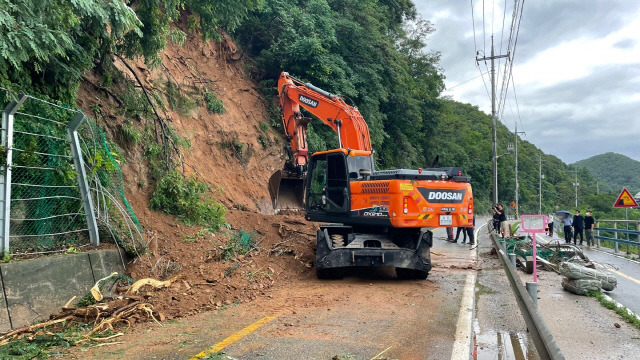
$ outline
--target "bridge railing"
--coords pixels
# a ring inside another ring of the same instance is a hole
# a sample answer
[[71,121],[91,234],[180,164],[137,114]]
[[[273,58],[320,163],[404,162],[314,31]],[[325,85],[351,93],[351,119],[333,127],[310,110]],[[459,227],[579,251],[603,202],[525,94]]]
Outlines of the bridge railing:
[[615,252],[619,252],[619,245],[622,244],[626,245],[626,253],[630,255],[632,248],[629,246],[635,246],[636,254],[640,254],[640,221],[636,220],[598,220],[594,229],[595,233],[594,237],[597,241],[597,246],[606,246],[612,244]]

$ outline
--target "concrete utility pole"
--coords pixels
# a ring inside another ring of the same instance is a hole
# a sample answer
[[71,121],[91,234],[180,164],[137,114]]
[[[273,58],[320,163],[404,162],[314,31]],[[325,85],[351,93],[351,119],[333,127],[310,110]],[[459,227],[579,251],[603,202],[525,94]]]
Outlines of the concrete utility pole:
[[577,180],[577,167],[575,170],[575,181],[573,185],[574,185],[575,189],[575,206],[577,210],[578,204],[578,194],[577,189],[579,185],[578,181]]
[[542,159],[540,154],[539,157],[539,214],[542,214],[541,208],[542,200],[542,180],[544,177],[544,176],[541,171]]
[[493,133],[492,137],[493,151],[492,167],[493,171],[493,200],[494,204],[498,204],[498,188],[497,165],[497,129],[496,131],[497,123],[495,104],[495,71],[494,60],[496,59],[508,57],[510,55],[494,55],[494,50],[493,35],[491,38],[491,56],[479,58],[477,53],[476,56],[476,62],[490,60],[491,62],[491,80],[492,114]]
[[525,134],[525,132],[518,132],[517,129],[517,121],[515,124],[515,133],[514,131],[515,139],[515,205],[516,203],[515,212],[517,214],[519,214],[519,191],[518,168],[518,134]]

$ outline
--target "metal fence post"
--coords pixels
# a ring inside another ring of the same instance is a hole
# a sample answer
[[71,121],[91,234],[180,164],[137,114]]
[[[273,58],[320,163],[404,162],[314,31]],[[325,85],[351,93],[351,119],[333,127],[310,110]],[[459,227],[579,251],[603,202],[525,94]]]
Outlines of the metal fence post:
[[2,146],[6,156],[2,169],[4,172],[3,176],[0,176],[1,181],[0,186],[0,200],[3,208],[2,215],[2,221],[0,221],[0,234],[2,237],[0,244],[0,252],[3,254],[9,252],[10,226],[11,189],[11,170],[13,150],[13,137],[14,115],[28,97],[24,94],[20,93],[17,101],[10,102],[5,108],[2,114],[2,131],[1,136]]
[[77,178],[89,233],[91,246],[99,246],[99,238],[97,225],[90,189],[87,181],[87,177],[82,156],[82,152],[77,131],[80,126],[84,121],[86,117],[82,112],[78,111],[72,119],[67,128],[67,134],[69,138],[73,160],[77,173]]
[[[597,242],[597,248],[600,248],[601,245],[601,241],[598,237]],[[599,238],[600,234],[600,230],[598,229],[597,231],[596,229],[596,233]],[[596,227],[600,228],[600,222],[598,222],[600,221],[596,222]]]
[[[618,250],[618,242],[616,241],[614,244],[614,250],[617,254]],[[618,233],[616,230],[614,233],[614,238],[617,240],[618,238]],[[613,228],[616,229],[617,229],[617,222],[614,221],[613,224]]]

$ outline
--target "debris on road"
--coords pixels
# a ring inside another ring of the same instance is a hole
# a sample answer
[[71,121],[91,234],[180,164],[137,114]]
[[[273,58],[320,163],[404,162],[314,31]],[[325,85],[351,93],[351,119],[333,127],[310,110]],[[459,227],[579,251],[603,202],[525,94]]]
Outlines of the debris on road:
[[601,291],[599,290],[612,291],[617,285],[617,279],[613,276],[598,270],[588,268],[577,264],[566,262],[562,262],[559,266],[560,273],[563,275],[562,285],[565,290],[578,295],[585,295],[591,291]]

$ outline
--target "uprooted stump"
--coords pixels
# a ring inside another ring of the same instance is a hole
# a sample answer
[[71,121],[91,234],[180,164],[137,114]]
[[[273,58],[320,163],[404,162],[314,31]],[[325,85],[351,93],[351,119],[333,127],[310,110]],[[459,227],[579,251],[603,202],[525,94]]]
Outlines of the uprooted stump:
[[[75,297],[62,307],[61,312],[51,315],[49,321],[20,328],[0,335],[0,346],[4,345],[15,339],[22,338],[28,339],[45,330],[50,333],[55,332],[69,327],[76,323],[93,324],[93,327],[82,335],[82,339],[73,343],[77,344],[92,341],[102,341],[123,335],[119,330],[125,330],[138,320],[152,320],[159,323],[158,318],[163,319],[164,315],[153,310],[153,306],[146,301],[153,295],[150,291],[140,295],[136,294],[144,287],[154,290],[170,286],[178,277],[164,281],[147,278],[134,282],[131,278],[113,273],[107,277],[98,280],[87,295],[80,300],[74,307],[70,305]],[[116,334],[103,337],[98,336],[109,331]]]

